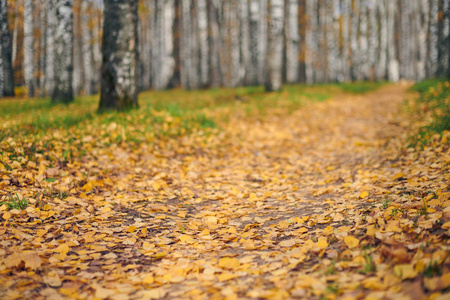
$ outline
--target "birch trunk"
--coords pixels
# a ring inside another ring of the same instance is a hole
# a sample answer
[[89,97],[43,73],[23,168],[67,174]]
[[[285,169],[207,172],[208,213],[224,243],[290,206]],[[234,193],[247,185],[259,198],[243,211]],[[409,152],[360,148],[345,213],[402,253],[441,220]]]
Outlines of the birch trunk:
[[256,86],[259,82],[258,78],[259,62],[258,56],[259,52],[259,17],[260,13],[259,12],[260,6],[258,0],[251,0],[249,10],[249,19],[250,25],[249,24],[250,35],[250,45],[251,67],[250,71],[251,75],[251,84]]
[[340,16],[339,7],[339,0],[332,0],[327,3],[328,7],[327,20],[327,54],[328,76],[328,81],[331,82],[341,81],[343,80],[339,73],[340,69],[339,63],[341,62],[339,59],[339,43],[340,31],[339,20]]
[[40,21],[40,40],[39,71],[40,69],[39,76],[39,81],[40,91],[39,96],[44,98],[45,92],[46,83],[45,85],[46,75],[45,77],[46,65],[46,37],[47,37],[46,32],[47,28],[46,27],[47,21],[48,1],[46,0],[41,0]]
[[69,103],[74,100],[73,91],[73,52],[74,46],[73,23],[73,15],[72,6],[73,2],[70,0],[57,0],[56,5],[56,17],[55,40],[55,65],[54,63],[55,84],[52,96],[52,103]]
[[317,0],[306,0],[306,14],[309,15],[309,25],[306,31],[306,48],[307,46],[306,55],[306,79],[308,84],[312,84],[312,83],[316,82],[316,76],[315,71],[316,65],[315,63],[316,59],[317,47],[316,43],[317,39],[316,33],[318,24],[317,19],[318,19],[317,14],[318,13],[317,8]]
[[422,81],[426,76],[427,51],[427,37],[429,21],[428,22],[429,14],[429,9],[428,0],[418,0],[419,8],[419,15],[417,19],[418,25],[418,55],[417,70],[418,68],[417,79]]
[[264,84],[266,77],[266,60],[268,44],[268,37],[267,14],[267,10],[268,0],[259,0],[259,13],[258,28],[259,26],[258,35],[258,78],[259,84]]
[[283,46],[283,35],[284,13],[284,5],[283,0],[270,0],[269,42],[268,59],[268,76],[266,84],[266,91],[276,91],[281,90],[282,86],[282,66],[283,52],[282,54]]
[[395,44],[395,26],[396,6],[396,2],[391,0],[386,0],[387,16],[388,22],[387,20],[388,40],[388,80],[396,83],[399,79],[399,63],[397,59],[396,49]]
[[359,50],[360,56],[359,58],[360,66],[358,78],[359,81],[364,80],[369,80],[369,66],[368,45],[367,32],[368,28],[367,23],[367,0],[360,0],[359,8],[360,10],[359,16],[360,18],[359,44]]
[[1,96],[14,96],[14,81],[12,59],[12,48],[11,37],[8,26],[8,7],[6,0],[0,0],[0,38],[1,42],[0,49],[0,62],[1,60],[0,73],[2,74],[1,85]]
[[379,31],[380,39],[380,44],[378,57],[380,57],[376,66],[376,71],[377,75],[376,76],[378,80],[387,80],[387,63],[388,41],[388,21],[387,14],[386,5],[384,0],[377,2],[378,6],[379,17],[380,27]]
[[438,44],[438,34],[437,30],[438,18],[438,0],[429,0],[430,6],[429,14],[428,37],[428,52],[427,67],[426,65],[427,71],[427,77],[431,77],[436,76],[437,70],[438,50],[437,52]]
[[206,0],[197,0],[198,24],[199,37],[200,49],[200,83],[201,87],[207,87],[209,84],[209,68],[208,55],[209,51],[208,38],[208,20],[207,11]]
[[211,1],[207,1],[208,13],[208,22],[210,39],[209,56],[210,65],[211,81],[211,86],[216,87],[221,85],[223,80],[222,75],[220,55],[221,41],[220,35],[219,20],[221,12],[221,6],[219,1],[209,0]]
[[249,1],[239,1],[239,6],[238,11],[240,12],[239,16],[240,18],[239,23],[240,21],[240,44],[241,68],[241,72],[240,76],[244,85],[251,85],[251,59],[250,36],[249,9]]
[[89,7],[89,0],[82,0],[81,13],[82,13],[81,24],[82,43],[83,61],[84,77],[83,88],[85,95],[91,95],[94,89],[93,86],[94,82],[93,81],[94,66],[91,55],[92,51],[92,43],[90,26]]
[[342,57],[341,55],[342,61],[342,81],[351,81],[350,74],[350,31],[351,9],[351,0],[342,0]]
[[138,107],[137,96],[137,22],[138,24],[137,10],[138,0],[106,0],[104,3],[104,13],[103,36],[102,50],[103,56],[101,78],[101,96],[100,100],[99,111],[112,110],[117,110],[121,111],[133,108]]
[[298,82],[299,60],[298,58],[299,54],[299,40],[300,40],[298,28],[299,10],[298,0],[287,0],[286,6],[286,13],[287,11],[286,20],[286,79],[288,83],[294,83]]
[[24,0],[24,75],[25,83],[27,87],[28,91],[28,96],[33,98],[34,94],[34,79],[33,44],[33,0]]
[[47,42],[46,57],[46,90],[49,95],[53,95],[55,84],[55,78],[54,74],[55,70],[55,36],[54,36],[56,24],[55,21],[56,16],[55,5],[55,0],[48,0],[47,19],[48,24],[47,25],[46,37]]
[[368,37],[369,41],[368,58],[369,67],[368,74],[368,78],[373,81],[377,79],[376,72],[377,63],[379,62],[379,58],[377,54],[379,53],[378,25],[377,14],[377,7],[376,0],[368,0],[368,12],[369,28]]
[[173,33],[173,48],[174,68],[171,80],[169,86],[172,87],[179,87],[181,83],[181,76],[180,72],[181,68],[180,63],[181,65],[181,23],[182,11],[181,0],[174,0],[174,12]]

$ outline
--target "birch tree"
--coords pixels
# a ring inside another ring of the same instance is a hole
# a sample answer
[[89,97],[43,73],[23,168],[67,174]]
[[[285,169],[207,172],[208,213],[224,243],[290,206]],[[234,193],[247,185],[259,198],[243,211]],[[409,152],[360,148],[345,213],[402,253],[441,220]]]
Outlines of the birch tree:
[[299,7],[298,0],[287,0],[286,7],[286,34],[286,79],[288,83],[294,83],[298,81],[299,63],[299,40],[300,40],[298,27],[299,11]]
[[55,45],[54,80],[55,84],[52,95],[52,103],[69,103],[74,100],[73,87],[73,51],[74,45],[72,0],[56,0],[55,37],[54,43]]
[[56,22],[55,0],[47,0],[47,6],[48,4],[47,13],[47,22],[46,39],[47,43],[46,52],[46,66],[45,75],[46,77],[45,82],[46,86],[46,90],[49,95],[53,95],[55,84],[54,71],[55,73],[55,29],[56,25],[55,20]]
[[350,32],[351,10],[351,0],[341,0],[342,18],[342,57],[341,55],[342,79],[344,81],[351,81],[350,74]]
[[240,21],[240,43],[241,51],[240,49],[241,55],[241,72],[240,76],[242,79],[244,85],[250,85],[252,80],[251,75],[251,59],[250,36],[250,30],[249,13],[250,15],[249,1],[239,1],[239,7],[238,9],[240,18],[239,23]]
[[137,35],[137,27],[138,19],[137,10],[138,0],[104,0],[104,12],[103,35],[102,52],[103,56],[101,74],[101,94],[100,98],[99,111],[114,110],[124,110],[138,106],[137,97],[137,44],[138,40]]
[[89,0],[82,0],[81,9],[81,29],[82,47],[83,57],[82,55],[84,76],[83,77],[83,88],[85,95],[89,95],[93,94],[94,88],[94,77],[93,79],[94,71],[94,64],[92,54],[93,50],[92,49],[93,40],[92,42],[92,33],[90,27],[90,23],[89,4],[90,6]]
[[197,22],[200,48],[200,83],[201,87],[207,87],[209,83],[209,70],[208,55],[209,51],[208,38],[208,20],[207,11],[206,0],[197,0],[197,12],[198,18]]
[[34,73],[33,50],[33,0],[24,0],[24,54],[24,63],[23,61],[24,69],[24,75],[25,83],[27,87],[28,91],[28,96],[33,98],[34,94]]
[[276,91],[281,90],[282,86],[282,79],[283,37],[284,9],[283,0],[271,0],[270,3],[269,37],[268,64],[268,75],[265,87],[267,91]]
[[0,48],[0,58],[1,64],[0,68],[1,78],[1,96],[14,96],[14,81],[12,61],[12,48],[11,37],[8,26],[8,6],[6,0],[0,0],[0,39],[1,43]]
[[400,74],[399,73],[399,63],[397,57],[395,43],[395,26],[396,6],[396,2],[389,0],[385,0],[387,11],[387,16],[386,14],[387,19],[388,43],[387,41],[388,47],[388,80],[396,83],[399,79]]

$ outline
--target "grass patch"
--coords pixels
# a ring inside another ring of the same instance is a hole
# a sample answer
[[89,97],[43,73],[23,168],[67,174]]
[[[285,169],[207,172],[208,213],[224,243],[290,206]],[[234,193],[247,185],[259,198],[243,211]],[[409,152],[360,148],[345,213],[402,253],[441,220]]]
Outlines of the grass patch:
[[346,92],[354,94],[364,94],[373,91],[386,84],[386,82],[353,82],[351,83],[342,83],[336,84],[337,87],[343,91]]
[[17,209],[22,210],[27,208],[28,204],[28,202],[25,197],[19,198],[21,197],[17,194],[14,195],[16,196],[11,195],[7,196],[9,197],[9,200],[1,202],[0,201],[0,206],[5,205],[6,205],[7,209],[8,210]]
[[[281,92],[266,93],[263,86],[256,86],[233,88],[221,88],[187,91],[179,89],[160,91],[146,91],[139,95],[140,108],[124,112],[111,111],[101,114],[96,113],[99,101],[99,95],[76,98],[74,102],[66,105],[57,104],[53,105],[48,98],[20,99],[15,98],[1,99],[0,104],[0,116],[2,120],[0,127],[0,160],[6,168],[13,169],[12,160],[25,161],[40,157],[62,167],[75,160],[81,159],[92,150],[125,143],[133,146],[143,143],[150,143],[156,140],[176,137],[192,133],[202,136],[207,136],[235,117],[246,117],[260,119],[267,115],[282,115],[293,112],[308,103],[325,101],[337,94],[358,89],[358,84],[321,84],[319,85],[286,85]],[[364,90],[380,84],[362,83]]]
[[419,145],[423,146],[431,143],[436,136],[440,139],[444,136],[444,133],[450,131],[450,82],[439,79],[430,79],[415,84],[410,90],[419,92],[419,96],[413,104],[412,109],[418,120],[420,120],[420,126],[416,135],[411,138],[411,146]]

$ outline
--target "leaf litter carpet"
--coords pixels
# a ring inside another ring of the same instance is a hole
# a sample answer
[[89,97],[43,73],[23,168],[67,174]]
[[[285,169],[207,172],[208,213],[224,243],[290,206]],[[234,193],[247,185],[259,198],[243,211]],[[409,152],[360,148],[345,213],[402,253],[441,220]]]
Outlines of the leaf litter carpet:
[[[0,170],[11,181],[22,176],[65,178],[81,183],[79,189],[63,199],[48,200],[43,208],[38,208],[39,198],[24,210],[1,208],[0,245],[0,299],[7,299],[186,299],[449,299],[448,288],[450,283],[449,262],[450,197],[449,146],[444,139],[422,149],[406,149],[407,138],[415,126],[400,109],[407,95],[405,87],[390,85],[363,96],[338,95],[331,101],[310,104],[294,112],[272,111],[261,117],[248,117],[242,112],[234,112],[221,131],[206,138],[193,135],[163,140],[134,149],[125,144],[110,149],[94,149],[86,159],[63,167],[77,169],[70,178],[59,168],[39,168],[24,170]],[[43,187],[31,184],[16,189],[24,195]],[[62,179],[54,183],[45,183],[55,188],[68,182]],[[91,174],[84,180],[79,172]]]

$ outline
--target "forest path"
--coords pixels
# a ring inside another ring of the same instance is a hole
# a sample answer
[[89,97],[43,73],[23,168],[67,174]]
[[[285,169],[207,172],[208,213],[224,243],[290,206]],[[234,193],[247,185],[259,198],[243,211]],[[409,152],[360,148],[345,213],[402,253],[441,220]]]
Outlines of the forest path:
[[[448,222],[449,190],[447,166],[450,155],[447,147],[405,150],[410,121],[400,110],[407,93],[407,86],[388,85],[365,95],[337,95],[333,100],[308,104],[296,111],[275,110],[263,116],[247,116],[241,111],[234,111],[221,131],[208,137],[190,136],[162,141],[130,150],[118,147],[107,153],[96,153],[95,160],[83,162],[87,168],[109,178],[86,183],[78,197],[71,196],[54,208],[56,219],[30,224],[16,220],[14,225],[0,229],[5,237],[0,254],[4,260],[0,270],[0,293],[12,298],[16,295],[43,297],[72,297],[109,299],[236,299],[287,298],[316,299],[327,298],[420,299],[424,294],[443,289],[447,283],[448,255],[443,240]],[[428,279],[420,273],[433,261],[443,265],[442,277]],[[21,261],[39,271],[26,273]]]

